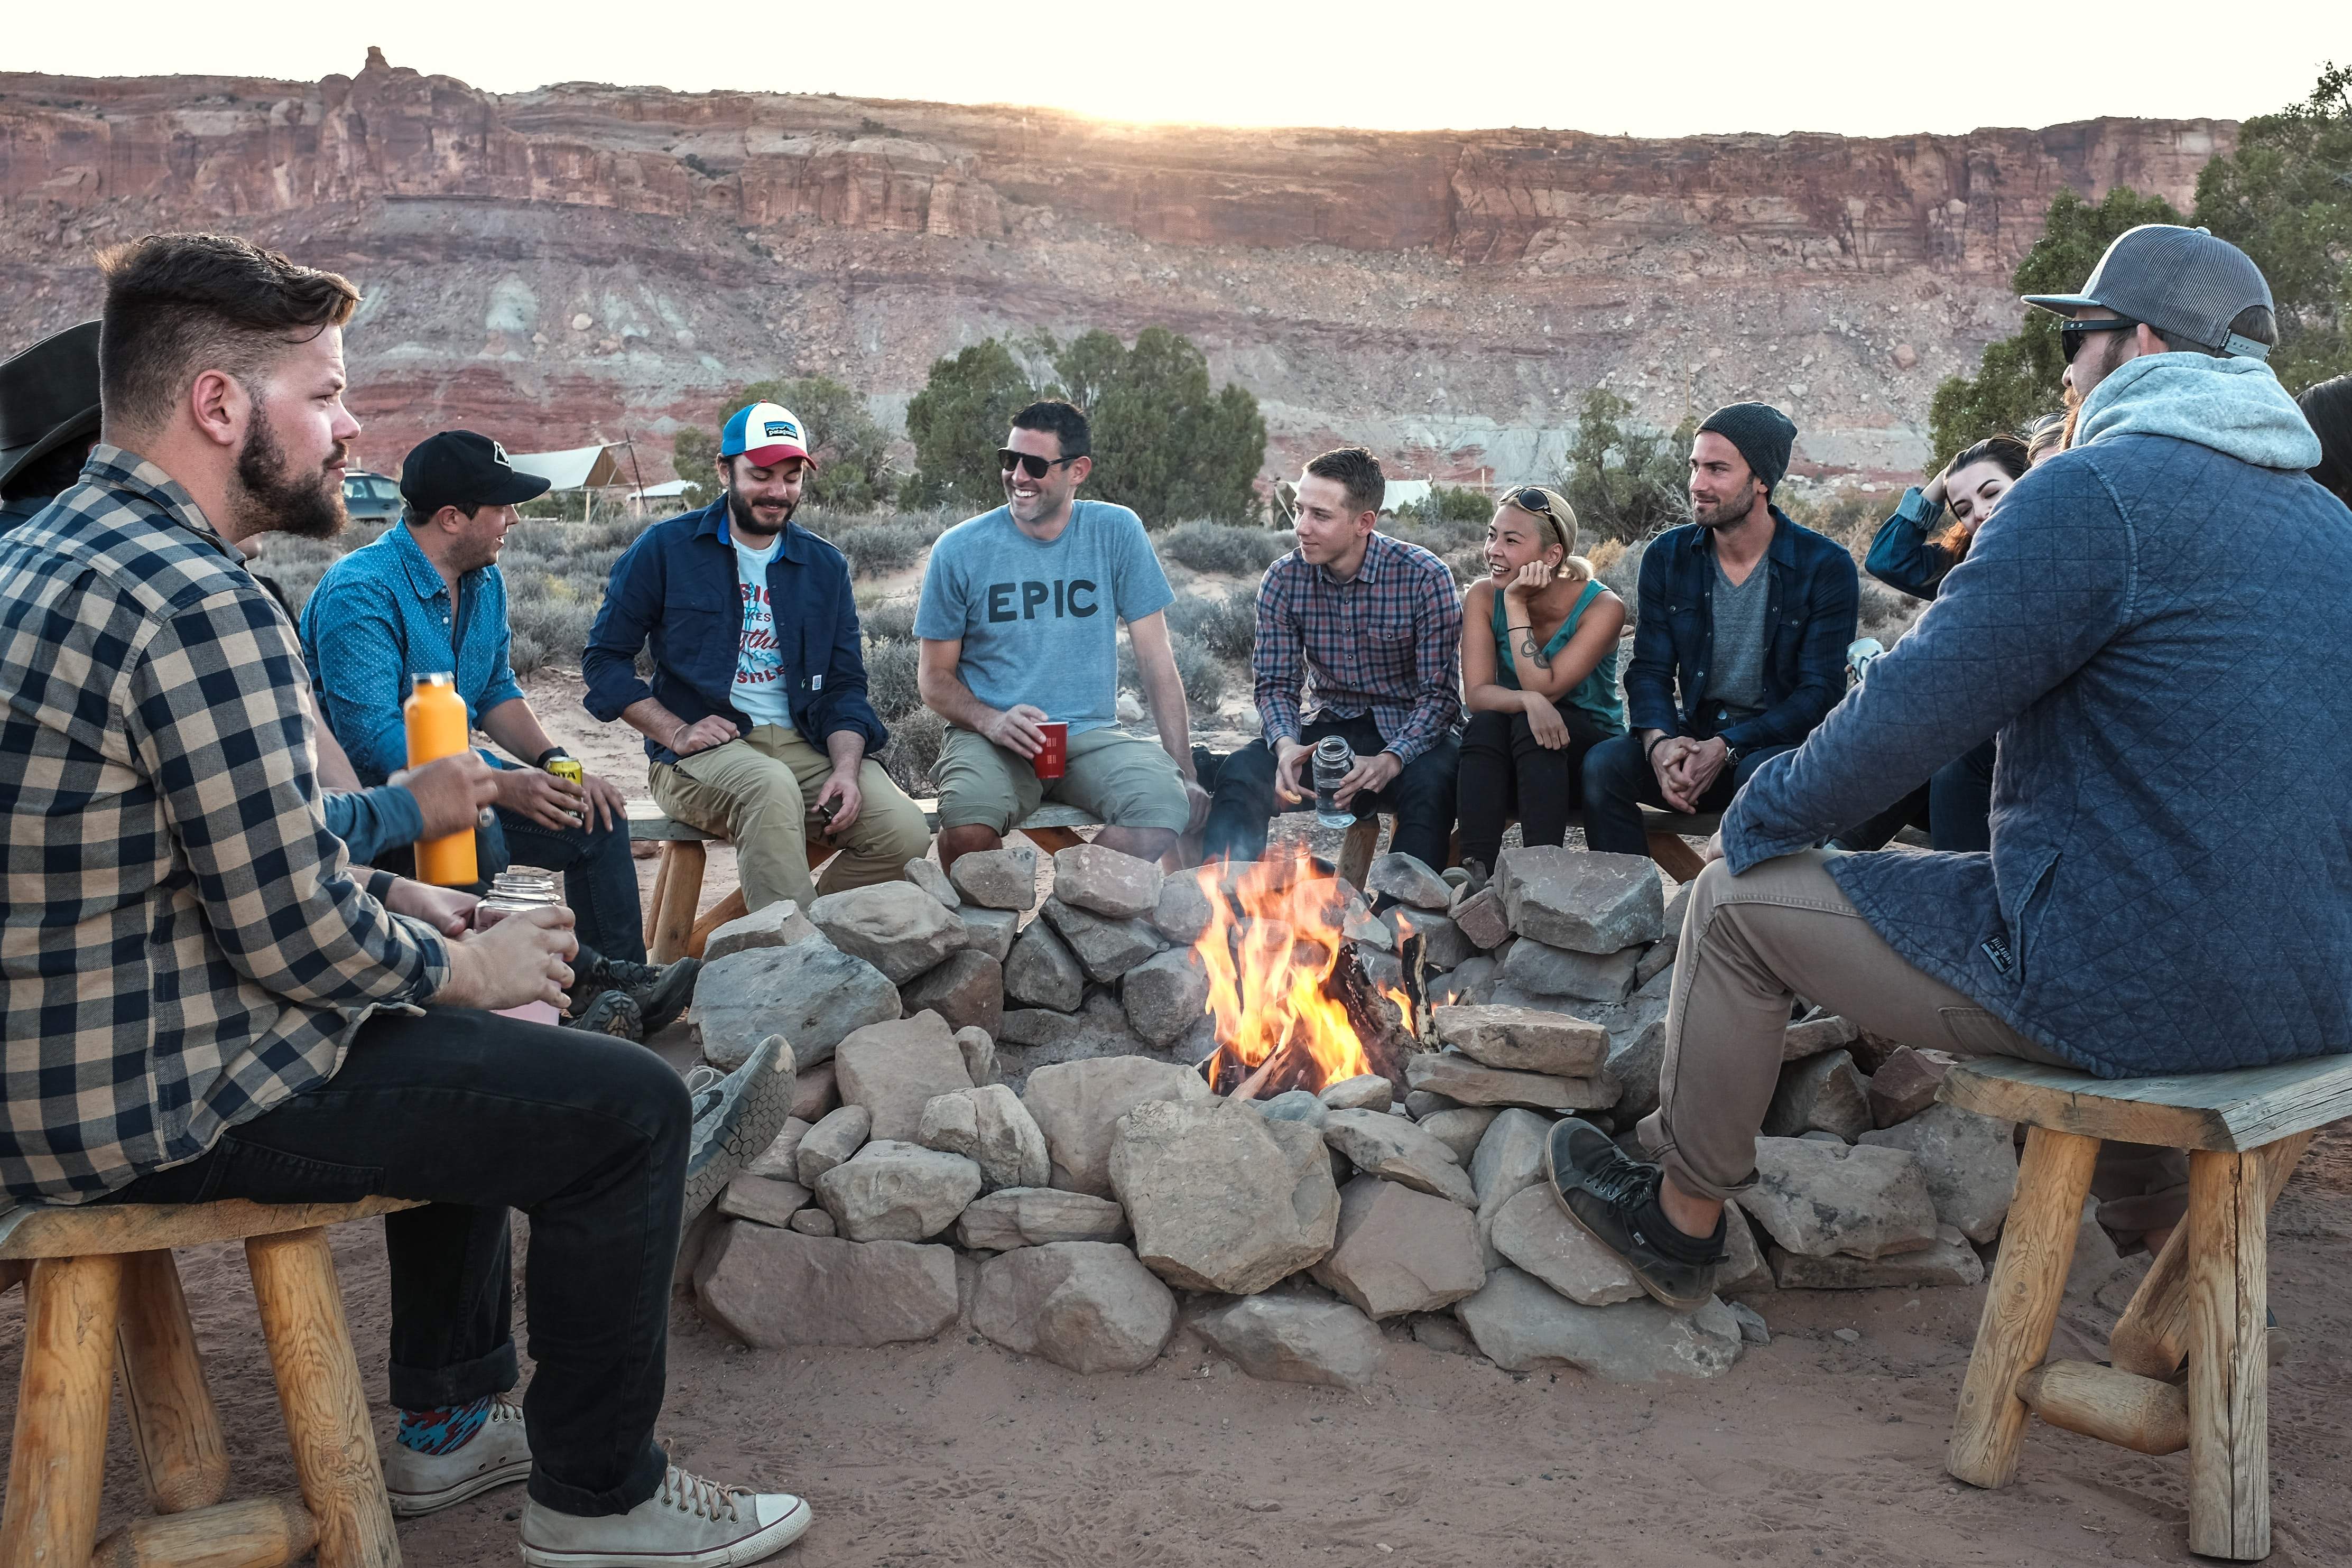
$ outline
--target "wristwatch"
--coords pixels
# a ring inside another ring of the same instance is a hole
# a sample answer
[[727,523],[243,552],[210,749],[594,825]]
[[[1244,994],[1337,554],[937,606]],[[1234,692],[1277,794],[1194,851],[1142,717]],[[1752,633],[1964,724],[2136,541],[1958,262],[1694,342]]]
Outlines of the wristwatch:
[[543,752],[534,760],[533,767],[544,770],[551,760],[560,759],[571,760],[571,754],[561,746],[552,746]]

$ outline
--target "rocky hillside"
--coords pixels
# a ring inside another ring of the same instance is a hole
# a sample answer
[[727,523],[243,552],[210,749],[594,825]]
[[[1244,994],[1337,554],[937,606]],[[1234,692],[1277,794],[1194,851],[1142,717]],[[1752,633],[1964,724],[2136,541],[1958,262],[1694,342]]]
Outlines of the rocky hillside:
[[423,432],[463,422],[526,450],[637,435],[653,478],[677,420],[708,422],[721,390],[760,376],[828,371],[896,414],[938,354],[1006,329],[1176,327],[1263,401],[1284,463],[1342,436],[1398,456],[1402,470],[1470,478],[1549,473],[1576,397],[1596,382],[1622,391],[1660,423],[1742,394],[1782,402],[1802,426],[1801,458],[1815,471],[1903,474],[1919,462],[1931,387],[2014,323],[2005,279],[2060,186],[2095,197],[2117,182],[2186,203],[2202,162],[2233,144],[2234,122],[2117,120],[1886,140],[1749,135],[1652,141],[1549,131],[1401,133],[1137,127],[1015,109],[567,84],[502,97],[370,57],[360,74],[310,84],[219,78],[100,79],[0,74],[0,272],[8,351],[93,309],[93,247],[163,226],[227,226],[360,279],[368,299],[351,340],[365,459],[387,466]]

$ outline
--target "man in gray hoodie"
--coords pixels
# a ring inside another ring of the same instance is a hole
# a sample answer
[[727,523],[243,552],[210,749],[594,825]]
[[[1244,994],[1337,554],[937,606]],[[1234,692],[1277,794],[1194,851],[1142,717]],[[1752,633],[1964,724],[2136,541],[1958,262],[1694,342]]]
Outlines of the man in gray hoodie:
[[[1722,1250],[1722,1203],[1754,1179],[1754,1141],[1774,1090],[1791,997],[1801,993],[1874,1033],[1921,1046],[2053,1062],[2107,1077],[2213,1071],[2352,1050],[2352,798],[2339,785],[2352,761],[2352,687],[2329,674],[2352,660],[2352,516],[2308,476],[2319,443],[2263,360],[2276,337],[2269,287],[2244,253],[2200,230],[2147,225],[2116,239],[2081,294],[2028,298],[2063,316],[2070,385],[2084,395],[2076,445],[2020,479],[1916,626],[1797,749],[1764,764],[1732,804],[1688,907],[1675,970],[1659,1109],[1639,1129],[1654,1163],[1630,1159],[1587,1123],[1559,1123],[1547,1152],[1555,1192],[1572,1218],[1626,1260],[1651,1295],[1678,1308],[1705,1301]],[[1989,852],[1836,854],[1816,849],[1843,823],[1866,819],[1992,735],[2000,737]]]

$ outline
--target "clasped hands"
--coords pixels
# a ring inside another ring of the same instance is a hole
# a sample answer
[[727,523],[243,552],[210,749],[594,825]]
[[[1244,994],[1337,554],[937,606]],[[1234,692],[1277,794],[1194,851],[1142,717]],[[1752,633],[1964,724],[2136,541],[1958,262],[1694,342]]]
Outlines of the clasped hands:
[[1663,797],[1668,807],[1686,814],[1696,814],[1700,800],[1730,762],[1729,745],[1718,737],[1701,740],[1676,735],[1655,741],[1648,756]]

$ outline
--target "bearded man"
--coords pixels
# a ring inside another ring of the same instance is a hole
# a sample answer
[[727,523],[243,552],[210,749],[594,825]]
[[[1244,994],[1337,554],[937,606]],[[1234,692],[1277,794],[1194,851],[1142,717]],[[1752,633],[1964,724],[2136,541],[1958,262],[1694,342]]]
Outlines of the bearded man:
[[1789,466],[1797,429],[1783,413],[1761,402],[1721,407],[1699,426],[1688,462],[1693,522],[1663,534],[1644,552],[1640,568],[1635,648],[1624,681],[1632,732],[1592,747],[1585,762],[1585,835],[1594,852],[1648,853],[1641,806],[1719,813],[1759,766],[1803,741],[1845,694],[1844,658],[1857,629],[1858,577],[1852,557],[1836,542],[1794,523],[1770,499]]
[[[587,709],[602,721],[624,720],[646,737],[653,798],[668,816],[729,840],[737,849],[741,890],[751,911],[790,898],[805,909],[815,896],[902,878],[908,862],[926,856],[929,835],[923,815],[873,758],[888,737],[870,704],[849,570],[841,551],[792,520],[815,467],[806,431],[791,411],[762,402],[737,411],[724,424],[716,465],[723,494],[709,507],[649,527],[615,564],[583,658]],[[838,849],[820,879],[812,879],[807,844],[817,838]],[[649,643],[655,669],[650,684],[638,675],[635,661]]]

